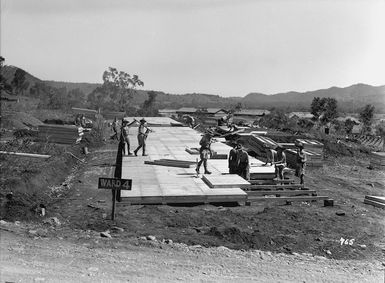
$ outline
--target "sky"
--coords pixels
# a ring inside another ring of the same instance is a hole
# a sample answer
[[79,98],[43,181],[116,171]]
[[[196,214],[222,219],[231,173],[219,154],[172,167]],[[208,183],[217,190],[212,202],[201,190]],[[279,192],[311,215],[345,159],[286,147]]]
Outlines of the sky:
[[175,94],[190,93],[204,93],[225,96],[243,96],[251,92],[270,94],[291,91],[308,91],[336,86],[343,87],[358,83],[385,85],[385,0],[329,0],[125,0],[1,0],[1,24],[0,51],[5,60],[5,64],[19,67],[43,80],[102,83],[102,73],[110,66],[131,74],[137,74],[144,83],[144,89],[162,91]]

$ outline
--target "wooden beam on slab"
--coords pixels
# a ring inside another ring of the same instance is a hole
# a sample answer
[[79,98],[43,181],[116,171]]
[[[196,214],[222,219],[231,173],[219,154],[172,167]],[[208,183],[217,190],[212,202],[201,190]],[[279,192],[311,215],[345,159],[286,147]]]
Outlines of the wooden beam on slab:
[[14,152],[0,151],[0,154],[13,155],[15,155],[25,157],[42,158],[48,158],[52,157],[50,155],[34,154],[28,153]]
[[288,201],[286,202],[300,201],[304,202],[311,201],[326,200],[330,198],[327,196],[309,196],[289,197],[268,197],[250,196],[252,197],[248,197],[247,201],[250,202],[269,201],[273,201],[271,202],[278,201]]
[[247,191],[247,195],[251,197],[254,196],[274,195],[279,196],[293,196],[306,195],[310,195],[314,196],[316,193],[316,191],[314,190],[284,190],[280,191],[274,190],[275,191],[268,190],[264,190],[266,191]]

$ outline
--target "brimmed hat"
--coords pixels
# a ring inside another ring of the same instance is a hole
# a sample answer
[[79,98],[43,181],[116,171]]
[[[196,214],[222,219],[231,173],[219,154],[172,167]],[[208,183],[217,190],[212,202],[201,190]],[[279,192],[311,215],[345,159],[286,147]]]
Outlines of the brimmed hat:
[[140,121],[140,122],[144,123],[147,122],[143,117]]

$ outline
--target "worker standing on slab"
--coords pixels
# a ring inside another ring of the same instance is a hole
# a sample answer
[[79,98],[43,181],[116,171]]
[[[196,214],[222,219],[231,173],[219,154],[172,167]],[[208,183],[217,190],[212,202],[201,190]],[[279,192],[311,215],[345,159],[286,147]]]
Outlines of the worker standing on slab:
[[129,127],[137,121],[135,119],[130,123],[126,120],[123,119],[122,124],[122,133],[123,139],[125,143],[124,151],[125,153],[125,149],[127,146],[127,155],[132,155],[131,151],[130,153],[130,148],[129,131]]
[[304,146],[303,143],[299,142],[297,143],[296,144],[297,148],[296,161],[296,170],[295,175],[300,178],[300,184],[304,184],[304,178],[306,163],[307,160],[305,152],[303,150]]
[[266,162],[261,166],[266,166],[269,162],[271,166],[277,159],[277,151],[271,148],[268,144],[264,144],[264,148],[266,156]]
[[237,150],[237,174],[246,180],[249,180],[250,178],[249,168],[250,168],[249,158],[248,154],[244,149],[241,143],[238,143],[236,148]]
[[117,118],[115,117],[113,122],[112,123],[112,129],[114,133],[110,138],[111,139],[118,139],[118,125]]
[[237,150],[236,148],[237,144],[233,144],[233,148],[230,150],[229,155],[228,161],[229,173],[232,174],[237,174],[237,163],[238,155]]
[[286,156],[284,152],[284,148],[280,145],[278,145],[277,150],[277,161],[272,163],[275,165],[277,176],[278,174],[279,179],[283,180],[284,179],[283,172],[284,169],[287,165],[286,160]]
[[147,156],[146,151],[146,140],[148,135],[151,130],[147,127],[146,123],[148,122],[143,118],[140,120],[140,124],[138,130],[138,137],[137,135],[138,141],[138,146],[136,150],[134,150],[135,157],[136,155],[137,157],[137,153],[142,147],[142,156]]
[[197,174],[199,174],[200,168],[203,162],[204,170],[204,174],[211,174],[211,173],[207,168],[207,161],[211,153],[212,133],[207,132],[202,138],[200,142],[200,161],[198,162],[196,170]]

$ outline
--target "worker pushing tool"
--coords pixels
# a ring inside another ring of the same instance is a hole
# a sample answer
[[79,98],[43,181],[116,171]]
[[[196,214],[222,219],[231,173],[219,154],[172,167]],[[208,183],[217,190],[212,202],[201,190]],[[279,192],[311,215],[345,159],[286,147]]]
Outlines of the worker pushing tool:
[[153,131],[151,129],[147,127],[147,122],[143,117],[140,121],[140,124],[138,128],[138,136],[137,134],[138,142],[138,146],[136,150],[134,150],[135,157],[136,155],[137,157],[137,153],[142,147],[142,156],[147,156],[146,151],[146,140],[148,136],[149,133]]

